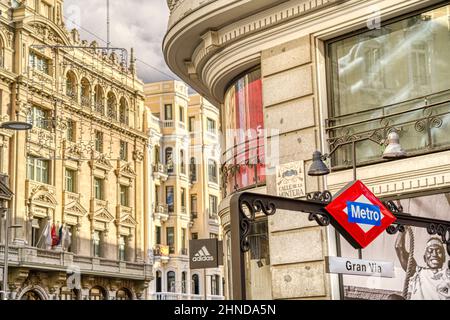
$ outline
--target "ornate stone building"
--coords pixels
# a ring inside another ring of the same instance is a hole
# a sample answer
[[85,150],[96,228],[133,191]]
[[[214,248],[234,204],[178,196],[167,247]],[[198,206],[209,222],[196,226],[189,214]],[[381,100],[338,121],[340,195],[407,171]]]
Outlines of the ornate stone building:
[[[244,285],[249,299],[381,299],[401,292],[405,275],[394,247],[395,237],[383,235],[361,253],[364,259],[394,261],[397,275],[395,280],[326,274],[326,256],[360,257],[358,253],[330,227],[320,227],[303,214],[278,210],[274,216],[258,216],[249,235],[251,251],[245,255],[246,279],[240,277],[239,268],[232,269],[233,254],[241,248],[230,245],[239,235],[230,233],[230,196],[242,190],[279,195],[277,168],[290,165],[297,169],[287,172],[302,181],[303,192],[295,197],[304,199],[309,192],[329,190],[334,194],[352,180],[352,165],[357,165],[357,175],[381,200],[396,200],[414,215],[448,220],[450,180],[449,98],[450,94],[449,26],[450,8],[447,1],[419,0],[255,0],[243,1],[221,0],[168,1],[171,12],[167,32],[163,42],[163,53],[171,70],[219,109],[223,130],[240,131],[249,130],[255,134],[225,139],[222,165],[224,198],[219,211],[224,232],[227,296],[233,298],[233,289]],[[329,164],[332,173],[325,177],[312,177],[305,174],[312,163],[312,153],[318,149],[324,154],[333,150]],[[408,159],[383,160],[384,141],[392,130],[397,131]],[[415,229],[416,242],[422,244],[415,257],[420,263],[428,236]],[[255,151],[252,158],[242,146],[252,146]],[[381,144],[373,143],[369,138],[376,138]],[[355,152],[350,146],[355,141]]]
[[[2,0],[0,4],[1,19],[0,24],[0,113],[2,122],[13,120],[33,122],[33,129],[28,132],[15,132],[1,129],[0,170],[9,177],[8,185],[13,194],[6,213],[11,225],[19,226],[10,230],[8,293],[9,299],[144,299],[144,292],[152,276],[144,246],[144,230],[148,222],[144,203],[145,167],[144,163],[147,150],[147,136],[144,132],[144,106],[143,83],[137,78],[133,53],[128,58],[126,50],[101,50],[97,43],[80,40],[77,30],[67,31],[64,25],[62,0],[31,0],[19,2]],[[4,245],[5,224],[2,223],[1,241]]]

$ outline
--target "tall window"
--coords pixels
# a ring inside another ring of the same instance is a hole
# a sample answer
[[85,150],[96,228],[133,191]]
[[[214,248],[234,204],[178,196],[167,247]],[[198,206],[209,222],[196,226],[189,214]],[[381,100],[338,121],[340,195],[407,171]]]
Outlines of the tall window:
[[220,295],[220,276],[218,275],[212,275],[211,280],[211,294],[214,295]]
[[184,270],[182,273],[182,293],[187,293],[187,274]]
[[75,121],[71,120],[68,120],[67,122],[66,137],[68,141],[73,142],[76,140],[76,134],[75,136],[76,130],[76,125]]
[[121,235],[119,238],[118,248],[119,249],[118,256],[118,257],[120,261],[125,261],[126,259],[126,247],[127,241],[126,237]]
[[180,122],[184,122],[184,108],[180,106],[179,109],[179,116]]
[[210,215],[214,217],[217,216],[218,212],[218,198],[216,196],[210,195],[209,198],[209,205]]
[[172,105],[170,104],[166,104],[165,107],[165,120],[173,120],[172,107]]
[[161,244],[161,228],[160,226],[156,226],[155,229],[155,238],[156,244]]
[[120,202],[121,206],[129,206],[129,188],[128,186],[120,185]]
[[31,110],[31,123],[32,121],[34,127],[41,128],[39,129],[51,130],[50,121],[50,112],[42,108],[35,106],[33,106]]
[[185,159],[184,150],[180,150],[180,170],[182,174],[186,174],[186,170]]
[[169,174],[174,172],[174,167],[173,154],[173,150],[170,146],[169,148],[166,148],[165,153],[165,163],[167,167],[167,171]]
[[69,71],[66,76],[66,95],[72,99],[75,100],[77,100],[77,88],[76,77],[74,73],[70,71]]
[[120,160],[124,161],[128,161],[128,143],[126,141],[122,141],[121,139],[120,144]]
[[159,164],[161,163],[160,152],[160,146],[155,146],[154,153],[154,162],[155,164]]
[[198,195],[194,194],[190,196],[190,209],[192,217],[192,218],[196,218],[197,216],[197,196]]
[[102,115],[104,115],[105,111],[104,104],[104,92],[101,86],[100,85],[96,85],[94,89],[94,97],[95,111],[101,114]]
[[125,124],[128,125],[128,112],[127,101],[122,97],[120,101],[119,114],[119,120],[121,124]]
[[32,238],[31,236],[32,242],[31,244],[33,248],[34,247],[45,248],[45,239],[41,239],[44,238],[41,236],[43,232],[44,227],[45,229],[44,219],[39,218],[35,218],[33,219],[32,220],[32,226],[31,224],[32,230],[31,228]]
[[190,167],[189,165],[190,173],[190,181],[191,183],[195,183],[197,180],[197,170],[196,172],[197,167],[196,163],[196,159],[195,157],[191,157],[190,162]]
[[170,270],[167,274],[167,292],[175,292],[176,288],[176,282],[175,272],[171,271]]
[[209,118],[207,118],[207,130],[209,133],[216,134],[216,122],[213,120]]
[[186,246],[186,242],[187,238],[186,239],[187,232],[185,228],[183,228],[181,229],[182,233],[182,237],[181,239],[182,249],[183,253],[181,254],[187,254]]
[[160,186],[155,186],[155,204],[157,207],[160,203]]
[[194,132],[195,128],[195,117],[191,116],[193,117],[189,117],[188,122],[188,128],[189,132]]
[[100,178],[95,177],[94,180],[94,195],[95,199],[102,200],[104,200],[104,180]]
[[117,100],[114,94],[115,93],[109,92],[107,96],[107,116],[115,120],[117,120]]
[[98,152],[103,152],[103,132],[96,130],[95,131],[95,150]]
[[169,212],[174,212],[174,187],[170,186],[166,187],[166,203],[168,207]]
[[89,81],[85,78],[84,77],[81,81],[81,103],[83,107],[90,107],[91,105],[91,89]]
[[198,295],[200,294],[199,277],[197,274],[193,274],[195,275],[192,275],[192,294]]
[[77,171],[66,168],[65,170],[66,186],[66,191],[74,193],[77,192],[76,187],[76,173]]
[[95,230],[93,234],[93,256],[96,257],[101,257],[101,248],[102,236],[102,232]]
[[185,188],[181,188],[181,207],[185,209],[186,205],[186,190]]
[[50,161],[48,160],[39,159],[39,158],[32,156],[28,156],[27,161],[27,179],[42,183],[48,184],[50,183],[49,176]]
[[50,74],[50,67],[49,69],[50,60],[32,51],[30,51],[29,56],[29,65],[30,67],[46,74]]
[[212,160],[209,160],[208,163],[208,172],[209,182],[216,183],[218,183],[217,164],[216,161]]
[[174,227],[167,227],[166,232],[166,243],[168,247],[169,245],[169,253],[171,254],[175,253],[175,249],[174,247],[175,243],[174,232]]

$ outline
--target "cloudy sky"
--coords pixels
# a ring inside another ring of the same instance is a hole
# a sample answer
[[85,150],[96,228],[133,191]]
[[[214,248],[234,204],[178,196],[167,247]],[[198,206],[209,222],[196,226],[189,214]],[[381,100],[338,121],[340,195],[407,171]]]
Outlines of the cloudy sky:
[[[165,63],[162,54],[161,44],[167,27],[169,13],[166,0],[110,0],[111,32],[111,42],[113,46],[126,48],[128,51],[133,46],[138,62],[138,74],[146,82],[150,82],[177,78],[168,68]],[[64,16],[68,29],[75,27],[81,32],[81,38],[89,41],[96,40],[101,45],[106,45],[107,34],[106,11],[106,0],[65,0]]]

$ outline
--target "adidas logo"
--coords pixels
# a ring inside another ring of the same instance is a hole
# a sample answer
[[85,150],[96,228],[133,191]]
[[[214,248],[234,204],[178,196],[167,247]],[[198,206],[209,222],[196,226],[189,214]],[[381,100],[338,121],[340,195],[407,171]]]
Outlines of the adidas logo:
[[209,253],[206,247],[207,246],[203,246],[194,256],[192,259],[193,262],[201,262],[210,261],[214,261],[214,257]]

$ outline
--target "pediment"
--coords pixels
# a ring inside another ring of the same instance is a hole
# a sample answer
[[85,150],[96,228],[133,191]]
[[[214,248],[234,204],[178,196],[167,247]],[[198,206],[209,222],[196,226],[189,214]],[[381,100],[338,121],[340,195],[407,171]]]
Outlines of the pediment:
[[131,163],[128,163],[126,164],[119,168],[121,169],[116,170],[116,175],[119,176],[124,176],[132,178],[136,177],[136,174],[133,168]]
[[115,219],[113,215],[105,208],[103,208],[95,212],[93,219],[96,220],[109,223],[113,221]]
[[63,45],[69,45],[70,41],[65,31],[60,28],[55,24],[51,21],[44,19],[35,16],[28,24],[34,30],[34,34],[38,35],[38,36],[42,37],[45,42],[49,42],[54,44]]
[[40,185],[32,190],[31,195],[30,193],[29,201],[33,203],[37,203],[44,206],[49,207],[55,207],[58,203],[52,192],[46,186]]
[[122,226],[124,226],[128,227],[135,228],[137,224],[137,222],[131,215],[127,215],[123,217],[120,220],[119,224]]
[[95,160],[90,161],[91,167],[98,168],[102,169],[106,171],[110,171],[113,167],[110,162],[106,157],[104,154],[100,154]]
[[78,202],[72,202],[65,207],[64,212],[67,214],[79,217],[82,217],[86,215],[87,214],[87,210]]

